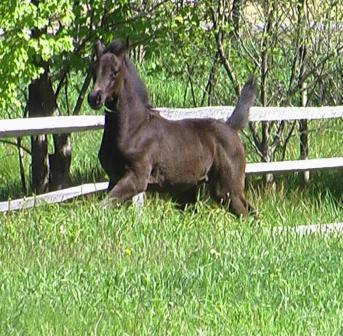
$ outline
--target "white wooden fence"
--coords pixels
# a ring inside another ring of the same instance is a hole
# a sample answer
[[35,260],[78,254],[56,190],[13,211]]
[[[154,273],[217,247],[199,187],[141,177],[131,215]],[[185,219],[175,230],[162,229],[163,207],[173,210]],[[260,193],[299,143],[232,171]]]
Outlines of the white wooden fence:
[[[57,134],[102,129],[104,125],[104,116],[65,116],[63,117],[51,117],[20,119],[0,120],[0,138],[15,137],[50,133]],[[305,119],[310,120],[318,119],[339,118],[343,118],[343,106],[336,106],[334,107],[252,107],[250,111],[250,121],[256,122],[261,121],[301,120]],[[52,203],[61,202],[82,195],[88,194],[107,189],[107,182],[100,183],[92,183],[57,191],[16,200],[9,200],[4,202],[0,202],[0,212],[30,207],[43,203]],[[343,168],[343,157],[335,157],[333,158],[324,158],[305,160],[259,163],[247,163],[246,174],[279,173],[297,171],[306,171],[311,170]],[[230,106],[220,106],[216,107],[210,107],[181,109],[159,108],[161,115],[169,119],[176,120],[187,118],[205,118],[226,119],[229,114],[232,113],[234,107]]]

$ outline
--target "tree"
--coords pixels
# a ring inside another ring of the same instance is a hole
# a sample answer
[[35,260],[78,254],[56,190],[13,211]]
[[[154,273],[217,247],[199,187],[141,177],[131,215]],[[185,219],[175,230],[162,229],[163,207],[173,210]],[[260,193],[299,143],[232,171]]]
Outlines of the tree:
[[[0,86],[0,108],[5,109],[17,117],[20,107],[31,116],[45,116],[54,114],[57,109],[56,98],[52,86],[52,81],[50,75],[50,63],[65,52],[73,50],[72,38],[66,32],[65,28],[73,22],[74,16],[69,1],[53,1],[45,2],[37,0],[21,2],[20,7],[15,2],[6,0],[1,2],[0,9],[1,16],[0,23],[3,33],[1,40],[0,73],[2,80]],[[32,137],[31,141],[32,165],[32,189],[38,193],[49,191],[49,164],[47,138],[42,135]],[[26,96],[28,101],[23,101]]]
[[[8,115],[18,117],[21,109],[24,116],[34,117],[67,114],[78,114],[91,79],[88,69],[91,58],[92,45],[97,38],[101,38],[108,42],[114,38],[113,29],[120,35],[130,35],[134,40],[139,32],[153,32],[158,29],[163,16],[159,14],[159,7],[168,2],[164,1],[155,2],[151,1],[121,1],[117,2],[107,1],[36,0],[17,2],[5,0],[0,3],[0,26],[2,30],[0,41],[0,74],[2,78],[0,85],[0,110],[8,110]],[[69,134],[53,135],[54,153],[48,155],[48,138],[44,135],[34,136],[31,140],[31,153],[32,157],[31,170],[33,192],[40,193],[65,187],[69,182],[69,172],[71,156],[71,142]],[[78,72],[86,73],[79,95],[72,112],[68,103],[64,111],[59,103],[61,90],[65,88],[65,99],[69,102],[68,93],[68,77]],[[148,19],[157,13],[157,20]]]
[[[305,1],[301,0],[283,1],[253,1],[244,3],[244,7],[240,7],[240,21],[234,20],[233,12],[230,16],[230,9],[236,6],[228,1],[222,0],[217,2],[209,1],[213,26],[213,33],[222,62],[234,91],[238,94],[241,74],[246,72],[249,68],[256,73],[259,83],[258,104],[263,106],[274,105],[295,105],[302,106],[304,102],[303,95],[304,88],[307,87],[307,104],[311,105],[334,104],[342,100],[342,82],[339,78],[338,66],[342,72],[342,53],[343,49],[341,24],[343,9],[342,3],[337,1]],[[259,125],[251,124],[249,139],[253,139],[252,144],[262,161],[272,161],[277,156],[284,159],[288,142],[292,135],[295,128],[295,122],[290,127],[284,122],[264,122]],[[301,121],[302,144],[306,144],[306,123]],[[267,180],[272,181],[272,176],[268,175]],[[306,152],[303,145],[300,151]],[[333,91],[329,89],[333,87],[337,89]],[[234,43],[231,35],[235,37]]]

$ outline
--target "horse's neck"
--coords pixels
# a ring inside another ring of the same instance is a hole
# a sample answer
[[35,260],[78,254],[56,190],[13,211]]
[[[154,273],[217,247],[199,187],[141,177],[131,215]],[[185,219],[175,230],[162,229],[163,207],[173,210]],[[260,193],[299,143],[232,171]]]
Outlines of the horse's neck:
[[121,137],[129,137],[131,133],[135,131],[147,118],[148,115],[146,107],[135,87],[134,83],[132,82],[130,78],[124,78],[118,98],[117,102],[118,124],[118,129]]

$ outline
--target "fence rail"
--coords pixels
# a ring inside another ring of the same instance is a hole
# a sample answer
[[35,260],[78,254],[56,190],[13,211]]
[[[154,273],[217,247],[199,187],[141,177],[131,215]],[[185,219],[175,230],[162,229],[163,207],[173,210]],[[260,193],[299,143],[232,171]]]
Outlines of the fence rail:
[[[67,133],[103,129],[104,123],[104,116],[65,116],[61,117],[45,117],[21,119],[14,119],[0,120],[0,138],[19,137],[31,135]],[[250,113],[250,121],[256,122],[261,121],[278,121],[305,120],[339,118],[343,118],[343,106],[326,107],[252,107]],[[43,203],[55,203],[60,202],[83,195],[105,190],[107,189],[108,182],[86,184],[40,195],[2,202],[0,202],[0,212],[31,207]],[[246,174],[281,173],[322,169],[335,169],[343,167],[343,157],[336,157],[332,158],[323,158],[307,160],[255,163],[247,163]],[[174,108],[160,108],[155,110],[160,111],[161,115],[172,120],[177,120],[187,118],[203,118],[226,119],[232,112],[235,107],[229,106],[218,106],[214,107],[189,108],[172,109]]]
[[[44,117],[0,120],[0,138],[17,137],[49,133],[52,134],[77,132],[91,130],[102,129],[104,125],[104,116],[96,116],[72,116]],[[250,121],[254,122],[263,121],[299,120],[306,119],[321,119],[338,118],[343,117],[343,106],[326,107],[252,107],[250,111]],[[162,116],[172,120],[177,120],[187,118],[204,118],[225,119],[233,112],[234,106],[216,106],[212,107],[190,108],[182,108],[178,109],[170,108],[158,108],[155,110],[160,111]]]
[[20,199],[4,201],[5,202],[0,202],[0,212],[6,212],[11,210],[15,210],[34,207],[46,203],[50,204],[63,202],[77,197],[90,194],[101,191],[105,191],[108,186],[108,182],[100,182],[98,183],[93,183],[85,184],[78,186],[68,188],[61,190],[33,196]]
[[276,174],[292,172],[296,171],[297,172],[317,170],[336,169],[343,167],[343,157],[334,157],[332,158],[324,158],[303,160],[285,161],[266,162],[252,163],[248,163],[246,167],[246,174],[261,174],[272,173]]

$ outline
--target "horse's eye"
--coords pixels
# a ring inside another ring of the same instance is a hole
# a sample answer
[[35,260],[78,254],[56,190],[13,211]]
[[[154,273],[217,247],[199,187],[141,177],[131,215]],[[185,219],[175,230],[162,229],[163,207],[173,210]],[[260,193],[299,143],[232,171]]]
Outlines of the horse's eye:
[[117,77],[116,76],[118,73],[119,72],[114,69],[113,68],[111,72],[113,77]]

